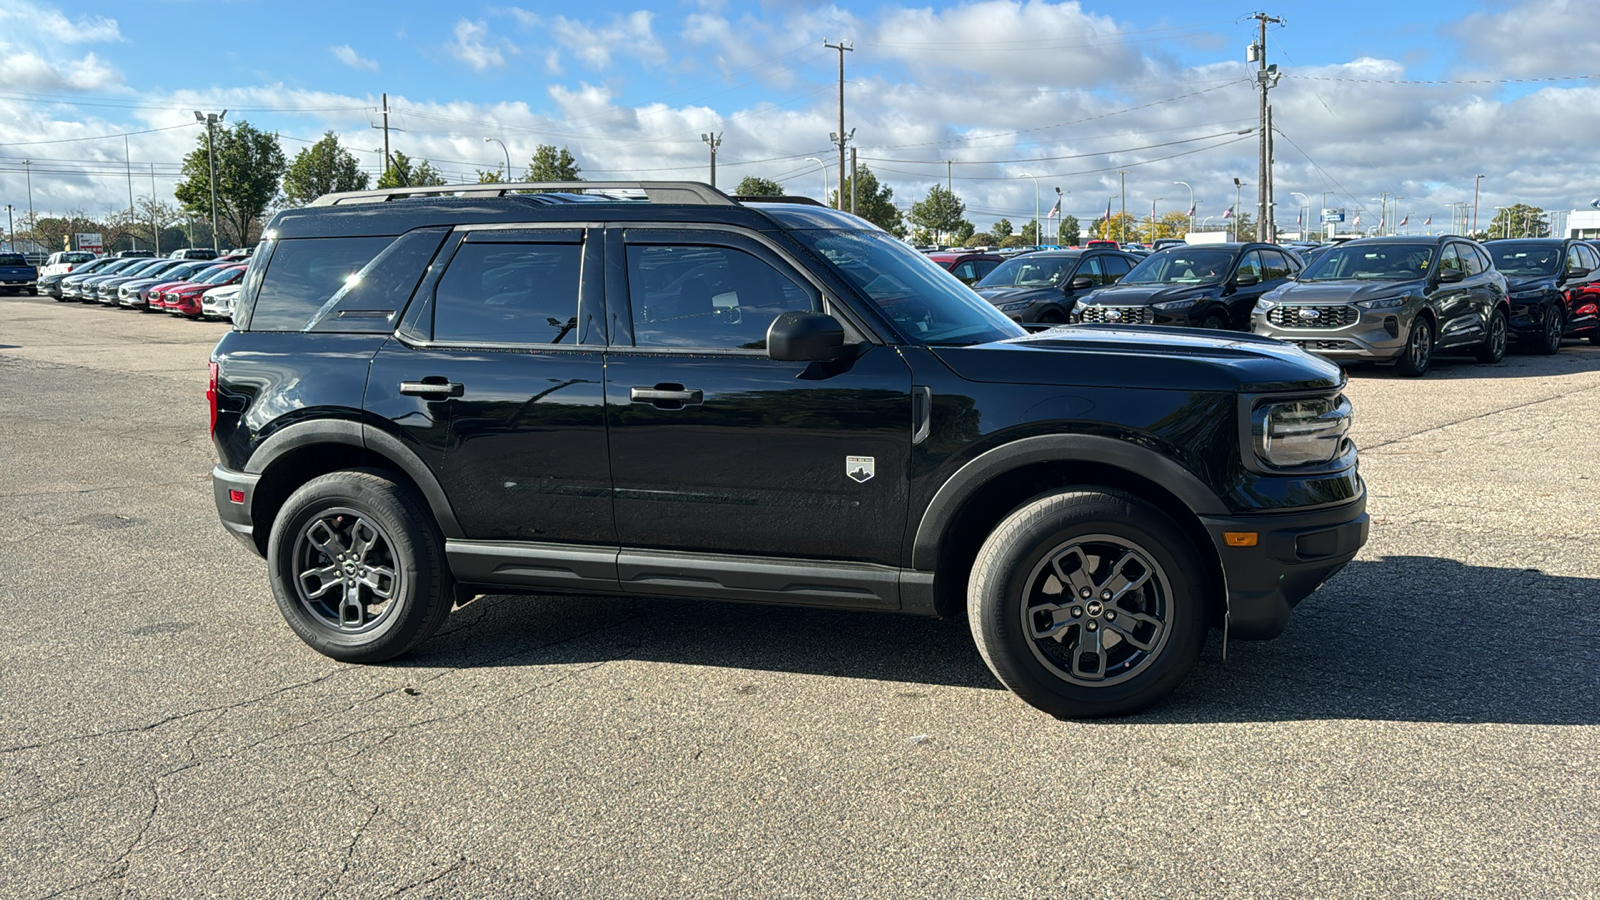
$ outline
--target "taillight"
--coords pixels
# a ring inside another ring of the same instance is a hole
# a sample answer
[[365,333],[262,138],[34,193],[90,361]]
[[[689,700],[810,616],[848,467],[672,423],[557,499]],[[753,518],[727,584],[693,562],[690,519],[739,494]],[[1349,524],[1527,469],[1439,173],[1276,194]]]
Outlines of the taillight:
[[209,362],[209,382],[206,394],[210,411],[210,422],[209,435],[214,437],[218,414],[218,381],[219,367],[216,362]]

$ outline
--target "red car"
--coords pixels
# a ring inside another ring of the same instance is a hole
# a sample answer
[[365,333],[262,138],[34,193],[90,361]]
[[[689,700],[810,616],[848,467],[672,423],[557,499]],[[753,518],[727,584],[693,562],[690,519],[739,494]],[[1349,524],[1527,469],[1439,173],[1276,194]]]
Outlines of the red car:
[[223,271],[239,265],[237,261],[219,261],[194,272],[188,277],[162,282],[151,286],[145,294],[146,304],[139,308],[143,311],[159,311],[165,309],[164,300],[164,292],[179,285],[208,279]]
[[222,268],[200,280],[181,282],[166,286],[157,297],[155,290],[151,292],[151,307],[162,308],[171,313],[194,319],[202,318],[201,297],[204,292],[214,287],[236,283],[242,278],[247,266],[238,263]]
[[958,279],[969,286],[985,276],[1004,261],[1004,257],[984,252],[954,251],[944,251],[928,254],[928,258],[954,274]]

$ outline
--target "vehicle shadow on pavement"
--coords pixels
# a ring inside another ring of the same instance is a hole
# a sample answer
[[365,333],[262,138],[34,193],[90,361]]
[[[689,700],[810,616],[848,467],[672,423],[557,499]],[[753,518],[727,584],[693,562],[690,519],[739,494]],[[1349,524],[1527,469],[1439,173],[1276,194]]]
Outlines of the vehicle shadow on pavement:
[[537,666],[597,663],[616,659],[1003,690],[979,657],[966,622],[891,614],[674,599],[612,596],[572,597],[526,597],[496,595],[481,597],[454,612],[442,632],[395,665],[429,667]]
[[1220,660],[1220,636],[1214,633],[1198,667],[1173,698],[1142,718],[1173,722],[1258,721],[1309,719],[1364,719],[1426,722],[1582,725],[1600,724],[1600,579],[1551,576],[1537,570],[1475,566],[1444,558],[1392,556],[1376,561],[1356,561],[1296,609],[1284,634],[1272,641],[1231,643],[1226,664]]
[[1592,346],[1587,340],[1577,341],[1569,339],[1558,354],[1547,356],[1511,350],[1500,364],[1482,365],[1470,356],[1435,356],[1427,375],[1414,379],[1400,375],[1395,366],[1357,363],[1345,365],[1345,370],[1351,378],[1425,382],[1432,380],[1453,380],[1487,378],[1521,378],[1569,375],[1600,371],[1600,347]]

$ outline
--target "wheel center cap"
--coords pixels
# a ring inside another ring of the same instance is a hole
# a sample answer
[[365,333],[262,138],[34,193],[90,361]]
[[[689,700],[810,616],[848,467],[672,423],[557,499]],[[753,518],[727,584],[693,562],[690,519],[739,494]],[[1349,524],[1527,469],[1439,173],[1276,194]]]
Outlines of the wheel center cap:
[[1098,601],[1092,601],[1087,604],[1087,611],[1090,616],[1099,616],[1103,609],[1102,604]]

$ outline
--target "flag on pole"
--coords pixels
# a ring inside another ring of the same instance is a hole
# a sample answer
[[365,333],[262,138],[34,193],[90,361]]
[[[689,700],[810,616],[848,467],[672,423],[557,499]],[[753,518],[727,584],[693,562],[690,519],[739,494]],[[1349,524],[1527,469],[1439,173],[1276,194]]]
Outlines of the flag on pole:
[[1297,231],[1303,231],[1304,225],[1304,211],[1297,212]]
[[1045,216],[1046,219],[1052,219],[1059,215],[1061,206],[1061,196],[1058,195],[1054,204]]
[[1104,218],[1105,221],[1109,221],[1112,215],[1112,211],[1111,198],[1108,198],[1108,202]]
[[1423,226],[1426,227],[1431,225],[1431,214],[1424,220]]
[[1361,220],[1361,216],[1359,211],[1355,216],[1352,222],[1352,228],[1359,227]]
[[1233,218],[1234,212],[1232,205],[1222,214],[1222,218],[1226,219],[1229,218]]
[[1187,216],[1192,219],[1196,213],[1196,206],[1192,204],[1188,212]]
[[1150,221],[1154,224],[1156,217],[1156,203],[1153,199],[1152,202],[1150,217]]
[[1380,233],[1384,230],[1386,222],[1386,215],[1381,213],[1380,217],[1380,221],[1378,224],[1378,230]]
[[1409,214],[1406,214],[1398,224],[1397,228],[1398,227],[1405,228],[1408,224],[1409,218]]

